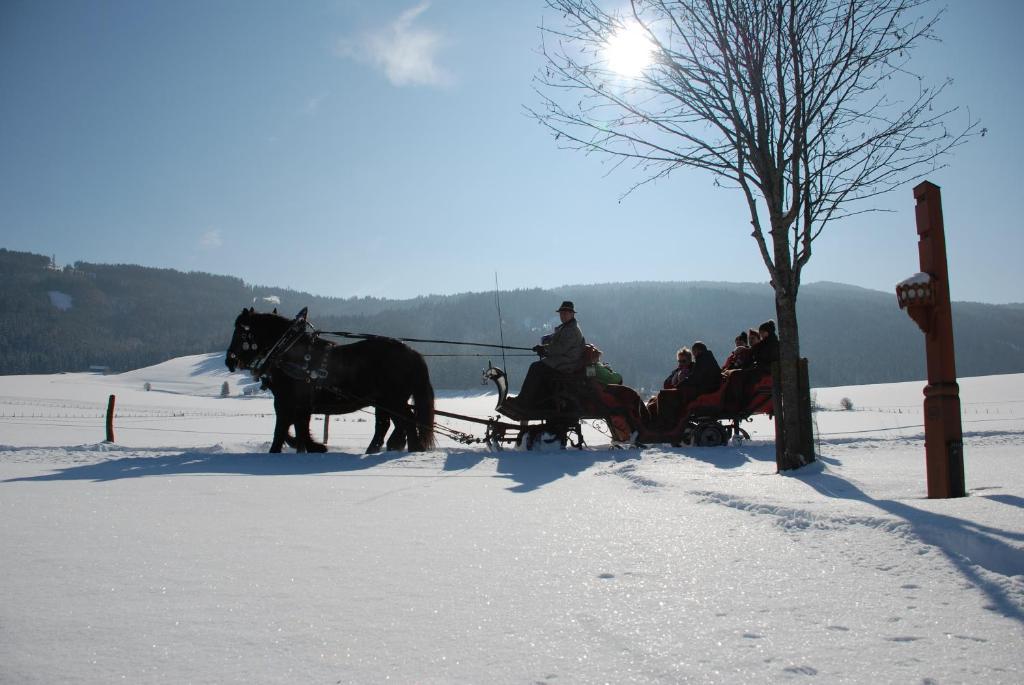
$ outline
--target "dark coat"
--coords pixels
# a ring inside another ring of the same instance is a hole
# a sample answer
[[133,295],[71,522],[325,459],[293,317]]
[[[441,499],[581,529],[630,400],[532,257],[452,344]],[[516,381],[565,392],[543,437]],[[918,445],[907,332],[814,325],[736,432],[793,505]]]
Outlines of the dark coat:
[[699,395],[717,390],[721,382],[721,372],[719,364],[711,351],[707,350],[695,356],[695,358],[691,372],[688,377],[681,382],[679,387],[693,387]]
[[763,338],[751,348],[752,367],[770,370],[772,363],[779,360],[779,342],[777,337],[773,332],[767,336]]
[[684,366],[679,366],[663,381],[663,389],[671,389],[675,388],[679,385],[691,374],[693,366],[692,362]]

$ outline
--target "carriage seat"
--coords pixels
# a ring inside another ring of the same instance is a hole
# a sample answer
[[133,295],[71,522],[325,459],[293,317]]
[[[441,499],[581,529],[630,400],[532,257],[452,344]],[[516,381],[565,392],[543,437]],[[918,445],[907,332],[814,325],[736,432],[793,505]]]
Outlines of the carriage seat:
[[750,381],[740,373],[734,373],[729,375],[716,391],[698,396],[687,406],[686,411],[690,417],[712,418],[712,419],[745,416],[762,413],[772,413],[772,378],[770,374],[762,374],[753,382],[753,386],[741,397],[731,403],[727,400],[742,388],[734,388]]
[[586,408],[593,405],[592,399],[593,391],[584,368],[571,372],[553,372],[547,382],[547,388],[543,398],[534,404],[525,406],[518,402],[516,397],[509,397],[499,405],[498,410],[503,414],[514,420],[543,419],[554,417],[574,416],[580,418],[588,418]]

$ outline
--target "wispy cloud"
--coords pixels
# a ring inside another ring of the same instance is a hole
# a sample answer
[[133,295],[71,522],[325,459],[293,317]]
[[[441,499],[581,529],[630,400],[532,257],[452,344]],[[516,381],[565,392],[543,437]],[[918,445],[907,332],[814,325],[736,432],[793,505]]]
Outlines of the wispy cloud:
[[354,38],[341,39],[338,44],[338,53],[345,57],[368,63],[382,70],[389,82],[396,86],[429,86],[442,87],[451,85],[454,81],[452,74],[438,63],[438,56],[447,41],[439,31],[417,25],[417,21],[431,5],[425,1],[400,14],[395,20],[385,27]]
[[325,100],[329,97],[329,93],[323,92],[306,100],[303,110],[307,115],[314,116],[318,113]]
[[223,240],[221,232],[219,229],[211,229],[200,236],[199,243],[199,247],[205,250],[217,249],[223,245]]

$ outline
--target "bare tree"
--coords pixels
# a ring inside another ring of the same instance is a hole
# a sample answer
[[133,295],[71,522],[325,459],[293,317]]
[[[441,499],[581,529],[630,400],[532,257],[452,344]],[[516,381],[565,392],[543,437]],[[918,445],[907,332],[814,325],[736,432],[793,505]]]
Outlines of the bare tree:
[[[753,238],[771,277],[778,321],[785,455],[780,468],[795,468],[815,459],[799,449],[800,420],[798,396],[799,341],[796,306],[802,270],[811,257],[813,242],[831,221],[872,208],[863,202],[933,170],[941,157],[976,132],[974,121],[951,133],[944,123],[955,109],[941,109],[937,99],[949,82],[929,88],[907,68],[911,50],[933,36],[940,12],[921,16],[926,0],[631,0],[625,10],[607,10],[592,0],[547,0],[561,18],[557,26],[542,26],[544,66],[536,81],[543,106],[529,111],[566,147],[606,155],[641,171],[640,180],[627,191],[686,166],[712,172],[716,184],[739,189],[749,209]],[[614,69],[608,50],[630,34],[649,55],[649,64],[628,78]],[[910,97],[891,95],[895,81],[912,84]]]

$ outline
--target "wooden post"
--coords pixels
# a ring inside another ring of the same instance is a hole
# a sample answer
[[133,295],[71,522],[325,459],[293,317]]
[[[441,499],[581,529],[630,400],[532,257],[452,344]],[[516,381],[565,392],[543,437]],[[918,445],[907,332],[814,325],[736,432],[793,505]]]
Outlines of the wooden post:
[[326,447],[329,437],[329,425],[331,414],[325,414],[324,417],[323,443]]
[[771,371],[772,375],[772,404],[774,417],[775,433],[776,465],[779,471],[781,471],[785,453],[785,445],[784,436],[785,432],[782,411],[782,399],[780,379],[780,363],[777,361],[772,363]]
[[802,454],[808,457],[808,464],[816,459],[815,455],[810,393],[808,360],[802,357],[799,361],[799,393],[800,433],[800,446]]
[[898,301],[925,334],[928,384],[924,389],[924,409],[927,493],[929,498],[950,498],[966,496],[963,457],[962,432],[959,394],[956,373],[946,245],[939,187],[929,182],[923,182],[914,188],[916,221],[919,243],[920,274],[896,286]]
[[114,443],[115,441],[114,436],[113,423],[115,404],[115,395],[111,394],[109,397],[108,402],[106,418],[106,438],[105,442],[110,443]]

